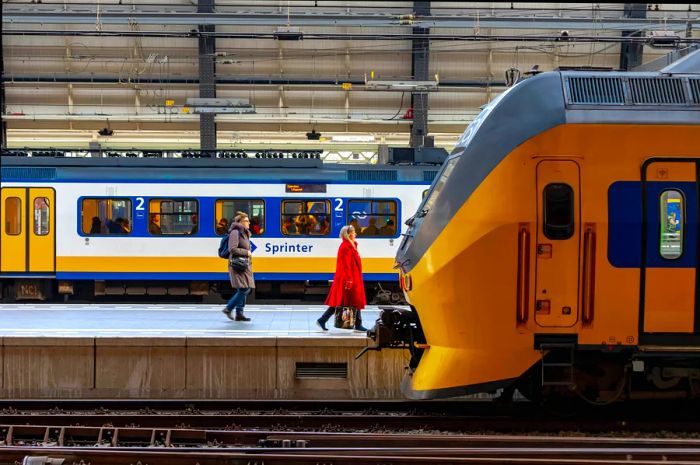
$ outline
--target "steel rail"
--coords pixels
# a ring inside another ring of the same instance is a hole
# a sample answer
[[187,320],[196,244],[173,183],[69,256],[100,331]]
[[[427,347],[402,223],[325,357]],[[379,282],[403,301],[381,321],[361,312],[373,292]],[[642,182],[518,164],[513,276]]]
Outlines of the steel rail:
[[132,465],[138,462],[154,465],[190,465],[196,462],[200,465],[264,464],[332,463],[336,465],[393,464],[422,464],[426,463],[447,464],[490,464],[499,463],[540,464],[582,465],[599,464],[624,464],[629,465],[672,464],[687,465],[700,463],[696,456],[681,453],[677,455],[674,451],[623,451],[576,449],[565,451],[554,451],[547,449],[534,449],[523,452],[509,449],[451,451],[442,449],[417,451],[415,456],[411,450],[402,449],[386,450],[367,448],[353,450],[345,449],[336,449],[268,451],[223,451],[215,449],[205,450],[128,450],[90,449],[70,450],[55,448],[8,447],[0,449],[0,459],[19,461],[28,456],[39,456],[64,459],[76,463],[98,463],[104,465]]
[[663,448],[700,450],[700,439],[687,439],[615,437],[478,435],[366,433],[243,431],[178,429],[125,428],[72,426],[68,427],[26,425],[0,425],[0,445],[13,446],[94,447],[122,448],[126,447],[209,448],[251,447],[272,448],[360,448],[364,447],[401,448],[495,448],[517,447],[521,449],[536,448],[569,448],[579,447],[621,449],[659,449]]

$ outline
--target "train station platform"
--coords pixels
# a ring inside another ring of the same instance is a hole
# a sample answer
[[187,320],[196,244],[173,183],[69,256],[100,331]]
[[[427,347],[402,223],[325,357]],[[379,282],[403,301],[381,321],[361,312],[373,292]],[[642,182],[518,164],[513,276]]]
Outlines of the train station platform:
[[[0,304],[0,398],[192,398],[205,399],[248,398],[252,399],[299,398],[401,398],[399,387],[404,370],[405,354],[401,351],[369,352],[356,361],[354,356],[371,342],[365,334],[332,328],[324,333],[314,323],[326,307],[318,305],[248,305],[245,310],[252,322],[233,322],[221,312],[223,305],[81,304]],[[366,326],[372,326],[380,309],[371,305],[361,313]]]

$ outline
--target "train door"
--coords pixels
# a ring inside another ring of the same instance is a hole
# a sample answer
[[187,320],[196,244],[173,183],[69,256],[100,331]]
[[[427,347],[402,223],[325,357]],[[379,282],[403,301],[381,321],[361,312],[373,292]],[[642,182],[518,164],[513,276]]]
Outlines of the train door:
[[580,211],[580,178],[579,165],[574,161],[565,160],[561,161],[542,161],[537,166],[537,209],[536,276],[535,321],[539,325],[545,327],[570,327],[577,323],[578,315],[579,285]]
[[666,336],[671,335],[674,341],[680,341],[679,334],[700,336],[700,320],[699,277],[697,273],[698,255],[698,218],[700,213],[698,203],[698,175],[700,168],[700,160],[687,160],[652,159],[646,162],[642,169],[643,217],[641,282],[640,287],[640,341],[663,343]]
[[2,188],[0,199],[2,206],[0,217],[2,225],[0,252],[0,271],[4,273],[51,273],[55,272],[55,191],[51,188],[16,188]]

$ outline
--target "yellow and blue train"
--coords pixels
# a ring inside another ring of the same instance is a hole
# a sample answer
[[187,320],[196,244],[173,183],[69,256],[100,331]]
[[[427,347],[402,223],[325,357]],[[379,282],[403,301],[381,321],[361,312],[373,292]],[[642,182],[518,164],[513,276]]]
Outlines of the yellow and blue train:
[[96,156],[74,157],[70,151],[50,150],[7,150],[2,155],[0,282],[4,299],[47,299],[61,295],[90,299],[94,296],[125,295],[204,295],[230,292],[227,283],[227,262],[216,255],[220,240],[236,210],[247,211],[252,219],[254,266],[259,293],[267,296],[324,293],[334,273],[339,229],[352,221],[360,230],[361,250],[369,294],[376,294],[376,283],[384,284],[379,297],[401,299],[397,272],[392,266],[405,222],[420,203],[439,166],[327,164],[316,158],[172,158],[169,153],[102,153]]
[[397,254],[401,284],[412,310],[385,309],[371,334],[379,347],[408,348],[412,356],[402,389],[407,396],[421,399],[462,395],[517,386],[526,397],[537,398],[545,394],[579,396],[596,404],[632,396],[700,397],[700,277],[698,273],[700,200],[700,76],[696,73],[640,73],[565,71],[542,73],[514,85],[488,105],[463,134],[413,218]]

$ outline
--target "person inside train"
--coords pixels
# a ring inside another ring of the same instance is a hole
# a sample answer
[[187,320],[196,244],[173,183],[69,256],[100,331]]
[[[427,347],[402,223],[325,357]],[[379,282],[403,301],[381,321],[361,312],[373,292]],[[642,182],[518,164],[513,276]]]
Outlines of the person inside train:
[[361,229],[358,222],[357,218],[353,217],[353,218],[350,222],[350,224],[357,233],[361,232]]
[[327,217],[325,215],[321,216],[320,221],[317,225],[317,230],[319,235],[328,235],[330,231],[330,224]]
[[117,218],[114,220],[108,219],[105,224],[106,225],[107,233],[110,234],[120,234],[122,233],[121,224],[120,226],[121,218]]
[[92,219],[92,223],[91,228],[89,233],[92,234],[101,234],[102,232],[102,225],[101,221],[99,217],[93,217]]
[[321,317],[315,322],[322,331],[327,331],[326,323],[336,311],[336,307],[350,307],[354,312],[343,311],[343,315],[350,312],[354,317],[353,327],[356,332],[366,332],[367,330],[362,324],[361,311],[366,305],[366,299],[363,280],[361,258],[358,251],[358,245],[356,239],[356,231],[352,225],[342,227],[340,233],[341,243],[338,250],[336,266],[336,270],[331,287],[325,303],[328,307]]
[[215,230],[217,235],[223,235],[228,233],[229,226],[228,222],[225,218],[221,218],[218,222],[218,223]]
[[252,234],[257,235],[261,234],[261,231],[260,220],[258,217],[254,217],[251,219],[251,223],[250,227]]
[[307,215],[299,215],[299,216],[296,223],[298,234],[305,235],[309,234],[309,223]]
[[284,235],[298,235],[298,231],[296,225],[292,219],[291,217],[287,216],[284,220],[282,227],[282,231]]
[[198,232],[198,216],[197,214],[193,214],[192,216],[191,214],[191,221],[192,227],[189,233],[191,235],[196,235]]
[[119,234],[128,234],[131,232],[129,219],[123,218],[118,218],[116,221],[120,228]]
[[150,216],[149,228],[149,233],[153,235],[162,235],[162,232],[160,224],[160,215],[156,213],[151,213]]
[[362,230],[362,236],[377,236],[379,233],[379,229],[376,224],[377,223],[376,218],[372,217],[369,220],[369,225]]
[[380,228],[379,233],[380,235],[387,236],[393,236],[395,233],[395,225],[393,220],[392,219],[388,219],[385,225]]
[[[230,228],[229,235],[229,253],[231,258],[229,260],[229,276],[231,285],[236,292],[222,311],[229,319],[236,321],[251,321],[244,313],[244,309],[246,302],[246,298],[255,287],[254,277],[252,267],[250,219],[246,213],[242,212],[238,212]],[[244,259],[242,266],[240,263],[241,259]],[[235,308],[235,317],[232,313]],[[238,264],[233,260],[239,260]]]

